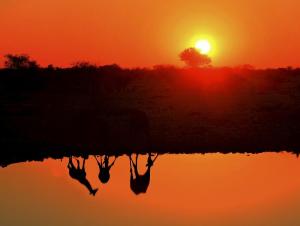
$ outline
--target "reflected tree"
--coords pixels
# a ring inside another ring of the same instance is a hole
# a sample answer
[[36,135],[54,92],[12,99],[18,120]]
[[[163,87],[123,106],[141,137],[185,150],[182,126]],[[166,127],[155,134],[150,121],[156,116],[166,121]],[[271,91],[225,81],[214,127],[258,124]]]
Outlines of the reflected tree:
[[107,155],[103,155],[105,156],[100,156],[100,160],[95,156],[94,156],[96,160],[99,167],[99,173],[98,177],[100,181],[104,184],[108,182],[110,178],[110,170],[111,168],[114,164],[117,158],[118,157],[114,157],[113,163],[109,164],[109,158],[111,158]]
[[[136,154],[135,163],[132,159],[131,155],[129,156],[130,162],[130,187],[134,194],[135,193],[137,195],[142,193],[146,193],[147,190],[149,186],[150,182],[151,167],[152,167],[154,163],[158,156],[158,154],[155,155],[155,154],[148,153],[147,163],[146,165],[147,169],[145,173],[142,175],[139,174],[138,169],[138,158],[139,154]],[[154,157],[153,159],[151,158]]]
[[89,191],[91,195],[95,196],[99,188],[93,189],[86,177],[85,164],[85,158],[83,161],[82,167],[80,167],[80,163],[78,159],[76,159],[77,164],[76,168],[73,162],[73,157],[69,157],[69,161],[67,166],[69,170],[69,175],[74,179],[78,181],[86,187]]

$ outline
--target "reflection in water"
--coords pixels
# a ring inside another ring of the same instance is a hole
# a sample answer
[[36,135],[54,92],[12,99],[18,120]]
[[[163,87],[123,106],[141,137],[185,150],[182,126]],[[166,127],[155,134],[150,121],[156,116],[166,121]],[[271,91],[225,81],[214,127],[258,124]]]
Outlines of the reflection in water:
[[98,177],[100,181],[104,184],[108,182],[110,178],[110,170],[111,168],[114,164],[117,158],[115,155],[113,162],[110,165],[109,162],[109,157],[108,155],[104,155],[104,157],[102,156],[100,156],[100,162],[97,158],[97,156],[94,156],[96,160],[99,167],[99,173]]
[[73,162],[73,158],[71,157],[69,157],[69,161],[67,166],[69,170],[69,175],[74,179],[78,181],[86,187],[89,191],[91,195],[95,196],[96,192],[97,194],[98,189],[93,189],[89,182],[86,178],[85,163],[86,158],[85,160],[84,158],[82,166],[80,169],[80,163],[78,159],[76,159],[77,165],[77,167],[74,166]]
[[[256,155],[229,154],[183,155],[160,154],[156,162],[156,155],[131,155],[132,163],[128,156],[119,156],[114,165],[110,169],[110,176],[114,178],[104,185],[98,179],[99,167],[93,155],[85,160],[79,157],[66,158],[59,160],[48,159],[43,162],[30,162],[11,165],[5,168],[0,168],[0,226],[11,226],[28,225],[33,226],[61,226],[70,225],[74,226],[91,225],[119,225],[141,225],[150,226],[155,225],[176,226],[187,225],[196,226],[200,225],[209,226],[276,226],[289,225],[293,226],[300,225],[300,160],[294,155],[286,153],[265,153]],[[135,195],[129,185],[130,167],[131,163],[133,180],[136,178],[134,164],[141,177],[150,167],[152,176],[146,195]],[[101,187],[95,196],[90,196],[85,186],[78,182],[82,177],[89,182],[93,188]],[[108,166],[114,161],[114,156],[109,156]],[[81,172],[84,176],[78,177],[77,172]],[[104,165],[105,156],[101,156]],[[72,174],[76,182],[71,179]],[[151,166],[153,162],[155,167]]]
[[[138,160],[139,154],[136,154],[135,162],[133,161],[131,155],[129,156],[130,166],[130,187],[133,192],[137,195],[142,193],[146,193],[150,183],[151,169],[154,163],[158,156],[157,154],[148,153],[147,161],[146,166],[146,172],[141,175],[138,169]],[[73,157],[69,157],[69,161],[67,166],[69,170],[69,175],[74,179],[78,181],[86,187],[89,191],[91,195],[95,196],[99,188],[93,189],[86,177],[85,164],[86,159],[83,159],[83,163],[80,169],[80,161],[76,158],[77,167],[74,166],[73,161]],[[109,155],[99,156],[98,158],[94,155],[99,168],[99,172],[98,177],[101,183],[105,184],[109,182],[110,176],[110,170],[116,161],[117,157],[115,156],[111,164],[109,164]]]
[[[138,158],[139,154],[136,154],[136,156],[135,163],[132,159],[131,155],[129,156],[130,162],[130,187],[133,192],[137,195],[141,193],[146,193],[147,190],[150,182],[151,167],[153,166],[155,160],[157,159],[158,155],[159,154],[154,155],[155,157],[156,158],[152,159],[152,154],[150,153],[149,152],[146,166],[147,168],[146,172],[142,175],[139,174],[138,169]],[[133,173],[132,168],[133,166],[134,172],[135,173]],[[133,174],[135,174],[135,178],[134,179],[134,175]]]

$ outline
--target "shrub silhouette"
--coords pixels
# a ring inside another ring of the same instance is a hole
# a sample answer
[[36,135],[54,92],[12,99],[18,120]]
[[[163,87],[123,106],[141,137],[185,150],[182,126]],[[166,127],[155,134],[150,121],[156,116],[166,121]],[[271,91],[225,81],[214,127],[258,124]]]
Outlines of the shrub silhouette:
[[179,56],[181,60],[185,62],[187,66],[194,67],[202,66],[207,65],[211,63],[211,59],[206,55],[202,54],[194,48],[188,48],[181,52]]
[[31,58],[27,55],[23,54],[19,55],[8,54],[4,56],[5,58],[4,64],[6,68],[11,69],[35,69],[39,67],[39,66],[36,61],[32,60],[29,59]]
[[72,64],[72,68],[75,69],[86,70],[97,69],[97,65],[91,63],[87,61],[80,61],[76,62]]

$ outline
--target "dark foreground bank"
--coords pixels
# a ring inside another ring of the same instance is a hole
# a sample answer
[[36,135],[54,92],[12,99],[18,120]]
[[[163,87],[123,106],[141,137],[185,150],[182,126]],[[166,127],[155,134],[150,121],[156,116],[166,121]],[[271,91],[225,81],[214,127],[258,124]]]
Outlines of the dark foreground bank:
[[253,153],[269,150],[275,151],[288,150],[298,153],[300,145],[300,70],[291,68],[259,70],[220,68],[196,69],[178,69],[171,67],[158,67],[154,69],[122,69],[115,65],[92,68],[46,69],[0,70],[0,144],[2,165],[12,162],[50,157],[102,153],[111,155],[131,153],[131,152],[186,153],[214,151],[231,152],[249,152]]

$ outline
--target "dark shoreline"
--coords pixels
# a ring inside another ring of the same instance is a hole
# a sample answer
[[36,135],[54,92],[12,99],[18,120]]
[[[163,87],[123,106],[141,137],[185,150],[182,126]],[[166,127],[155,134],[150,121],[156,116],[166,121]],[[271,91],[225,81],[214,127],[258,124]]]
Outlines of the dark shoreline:
[[296,150],[276,150],[268,149],[264,150],[260,149],[249,149],[239,150],[234,148],[225,150],[206,150],[200,151],[195,150],[183,151],[179,149],[175,150],[162,151],[157,149],[155,150],[142,150],[138,151],[122,150],[112,150],[108,151],[102,150],[82,150],[78,148],[71,148],[63,149],[55,148],[51,149],[34,147],[19,146],[19,148],[15,145],[14,149],[2,147],[0,157],[0,167],[6,167],[12,164],[24,162],[37,161],[43,161],[48,158],[57,159],[61,159],[65,157],[75,156],[80,157],[86,158],[90,155],[101,155],[116,156],[129,155],[137,153],[141,154],[154,153],[158,153],[159,155],[170,154],[212,154],[216,153],[223,154],[259,154],[269,152],[276,153],[280,153],[284,152],[293,154],[299,157],[300,149]]
[[268,150],[277,152],[283,150],[298,154],[300,149],[300,69],[285,68],[264,70],[221,68],[178,69],[171,67],[159,67],[155,69],[123,69],[114,64],[102,67],[88,68],[7,70],[0,70],[0,165],[4,166],[18,161],[41,160],[48,157],[59,158],[63,156],[97,154],[119,155],[137,152],[141,153],[154,152],[162,154],[167,153],[209,153],[217,151],[223,153],[259,153]]

